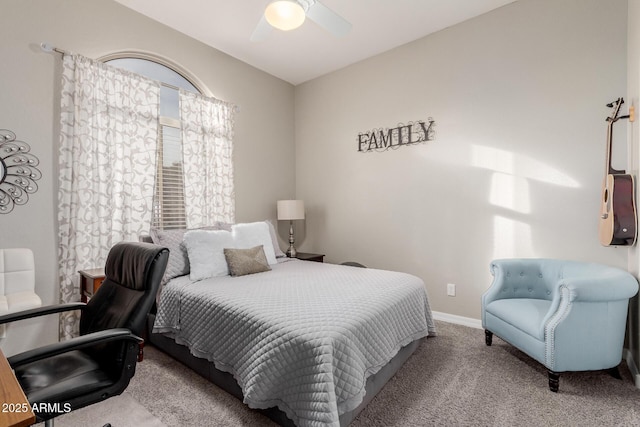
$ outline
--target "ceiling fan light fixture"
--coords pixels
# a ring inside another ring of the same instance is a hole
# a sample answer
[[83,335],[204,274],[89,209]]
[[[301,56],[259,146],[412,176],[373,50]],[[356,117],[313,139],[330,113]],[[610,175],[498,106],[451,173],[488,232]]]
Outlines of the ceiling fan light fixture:
[[270,3],[267,7],[264,14],[265,18],[269,24],[275,28],[285,31],[292,30],[302,25],[305,19],[305,12],[302,6],[295,1],[285,0],[278,0]]

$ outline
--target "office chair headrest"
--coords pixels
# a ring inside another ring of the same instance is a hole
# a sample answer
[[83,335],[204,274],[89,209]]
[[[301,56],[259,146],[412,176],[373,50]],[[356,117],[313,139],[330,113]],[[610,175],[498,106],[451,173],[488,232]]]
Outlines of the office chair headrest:
[[121,242],[113,246],[109,253],[105,268],[105,275],[109,280],[127,288],[142,291],[149,285],[149,275],[151,272],[151,267],[156,259],[157,254],[163,250],[167,250],[159,246],[151,244],[139,242]]

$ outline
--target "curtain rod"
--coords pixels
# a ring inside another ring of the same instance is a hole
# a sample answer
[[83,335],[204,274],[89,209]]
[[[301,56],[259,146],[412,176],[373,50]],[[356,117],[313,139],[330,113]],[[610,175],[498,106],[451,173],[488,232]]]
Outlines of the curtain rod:
[[[41,50],[48,53],[55,52],[63,55],[70,54],[67,50],[60,49],[46,42],[42,42],[40,45]],[[161,86],[176,90],[180,90],[181,89],[177,86],[162,82],[160,82]],[[240,112],[240,107],[234,104],[234,112]]]
[[[63,55],[70,54],[70,53],[65,50],[55,47],[48,43],[44,42],[40,44],[40,46],[43,51],[48,53],[55,52]],[[179,90],[180,88],[176,86],[167,83],[161,82],[160,83],[161,85],[175,90]]]
[[46,42],[44,42],[40,44],[41,49],[45,52],[49,53],[52,52],[56,52],[64,55],[65,54],[69,54],[66,51],[53,46]]

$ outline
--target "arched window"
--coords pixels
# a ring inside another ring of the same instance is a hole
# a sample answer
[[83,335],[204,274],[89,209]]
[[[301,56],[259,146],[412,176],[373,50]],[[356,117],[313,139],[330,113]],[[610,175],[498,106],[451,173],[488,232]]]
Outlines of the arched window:
[[116,67],[137,73],[162,83],[160,95],[160,122],[158,139],[157,168],[153,207],[153,215],[152,226],[161,229],[169,229],[186,228],[185,197],[183,174],[182,143],[181,138],[181,124],[179,110],[179,88],[196,93],[203,92],[183,75],[159,59],[128,56],[123,56],[114,57],[103,59],[104,62]]

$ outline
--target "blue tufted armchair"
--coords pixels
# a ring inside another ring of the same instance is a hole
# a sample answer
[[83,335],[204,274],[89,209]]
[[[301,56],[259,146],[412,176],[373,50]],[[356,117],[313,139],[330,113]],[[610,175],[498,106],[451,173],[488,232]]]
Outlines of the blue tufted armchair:
[[550,391],[557,392],[559,385],[559,373],[569,371],[582,371],[611,369],[614,376],[621,361],[629,299],[638,292],[638,284],[635,278],[626,271],[599,264],[549,259],[504,259],[491,262],[491,272],[494,277],[493,283],[482,297],[482,323],[485,330],[486,345],[491,346],[493,333],[541,363],[548,369]]

